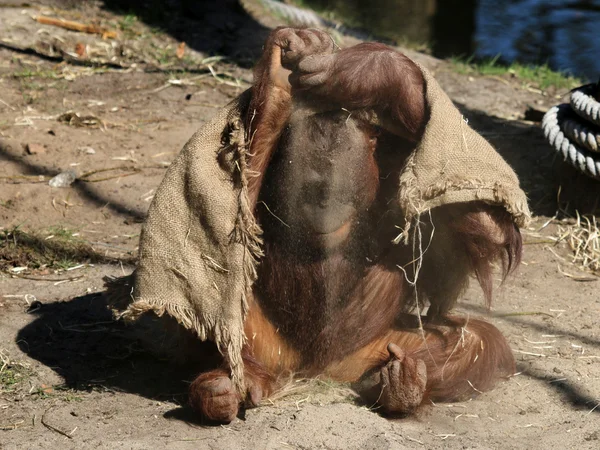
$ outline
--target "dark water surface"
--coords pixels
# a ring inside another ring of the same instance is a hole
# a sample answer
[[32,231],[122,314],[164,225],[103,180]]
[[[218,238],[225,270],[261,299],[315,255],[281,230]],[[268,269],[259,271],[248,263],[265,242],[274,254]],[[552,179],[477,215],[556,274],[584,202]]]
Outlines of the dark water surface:
[[428,44],[435,56],[444,57],[455,55],[489,57],[500,56],[500,60],[507,62],[517,60],[527,63],[548,63],[552,68],[565,71],[594,80],[600,76],[600,0],[370,0],[304,0],[303,4],[323,10],[333,10],[338,15],[377,34],[395,39]]

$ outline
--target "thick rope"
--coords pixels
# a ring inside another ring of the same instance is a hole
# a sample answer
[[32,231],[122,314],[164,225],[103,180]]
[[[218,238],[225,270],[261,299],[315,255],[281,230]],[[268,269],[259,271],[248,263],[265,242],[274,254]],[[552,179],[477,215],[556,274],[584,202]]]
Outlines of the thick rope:
[[597,153],[600,152],[600,130],[593,126],[589,127],[585,125],[575,118],[564,118],[561,128],[567,137],[575,143],[587,150]]
[[570,105],[574,112],[586,121],[598,126],[600,126],[600,103],[591,94],[596,87],[596,84],[583,86],[572,91],[570,98]]
[[570,104],[562,104],[557,106],[552,107],[545,115],[542,122],[542,127],[545,137],[553,148],[562,155],[565,161],[584,174],[596,179],[600,180],[600,155],[587,151],[568,138],[565,132],[565,117],[572,121],[574,116]]

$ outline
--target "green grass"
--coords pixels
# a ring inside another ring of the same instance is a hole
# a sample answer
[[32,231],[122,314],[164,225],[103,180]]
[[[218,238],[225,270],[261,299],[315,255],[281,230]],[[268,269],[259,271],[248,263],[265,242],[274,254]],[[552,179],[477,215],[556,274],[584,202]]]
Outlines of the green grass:
[[40,92],[47,90],[48,85],[42,82],[38,82],[38,80],[58,80],[58,74],[52,70],[39,70],[23,69],[12,73],[12,77],[20,81],[21,88],[21,92],[24,104],[33,104],[40,96]]
[[0,350],[0,395],[5,394],[9,394],[17,392],[19,389],[20,384],[27,380],[32,374],[31,370],[27,367],[23,365],[10,360],[8,356],[5,352]]
[[[7,208],[5,209],[10,209],[14,208],[14,199],[10,199],[5,201],[1,200],[0,201],[0,207]],[[2,128],[3,124],[3,122],[0,122],[0,128]]]
[[494,58],[490,59],[476,60],[472,57],[467,59],[459,58],[451,58],[450,61],[456,72],[464,74],[472,74],[484,76],[510,76],[535,86],[542,90],[545,90],[552,87],[559,89],[571,89],[584,84],[583,80],[564,73],[552,70],[547,64],[537,65],[522,64],[518,62],[514,62],[508,65],[499,62],[500,54]]
[[102,263],[113,262],[114,258],[107,257],[95,251],[88,242],[74,235],[74,230],[59,225],[36,231],[24,231],[17,226],[12,229],[0,231],[0,271],[5,271],[15,267],[27,267],[31,269],[38,269],[44,267],[51,269],[67,269],[82,263]]
[[24,379],[21,368],[8,365],[5,369],[0,372],[0,393],[9,393],[14,391],[14,386]]
[[51,226],[47,228],[48,235],[52,235],[56,238],[66,241],[76,242],[79,240],[77,236],[73,236],[76,232],[77,234],[77,230],[70,229],[59,225],[54,225],[56,226]]
[[31,395],[39,400],[43,400],[55,398],[58,398],[67,403],[80,402],[84,399],[79,395],[77,395],[77,391],[72,388],[65,385],[55,385],[49,386],[45,385],[41,385],[31,391]]
[[31,384],[27,382],[35,373],[27,366],[23,364],[12,360],[5,350],[0,350],[0,396],[5,395],[16,395],[21,396],[26,395],[30,395],[38,399],[59,398],[65,402],[69,403],[74,402],[80,402],[84,399],[75,390],[65,385],[48,386],[43,384],[33,389],[30,388]]
[[137,22],[138,20],[137,16],[133,14],[128,14],[124,16],[119,20],[119,27],[123,30],[131,30]]
[[47,89],[47,85],[39,83],[35,81],[31,81],[28,79],[22,79],[21,82],[21,86],[22,90],[35,91],[42,91]]
[[132,39],[140,35],[139,28],[139,21],[138,17],[134,14],[129,13],[125,15],[119,20],[117,25],[118,27],[126,38]]
[[55,71],[51,70],[40,70],[22,69],[11,74],[15,78],[32,78],[53,79],[57,79],[58,77]]

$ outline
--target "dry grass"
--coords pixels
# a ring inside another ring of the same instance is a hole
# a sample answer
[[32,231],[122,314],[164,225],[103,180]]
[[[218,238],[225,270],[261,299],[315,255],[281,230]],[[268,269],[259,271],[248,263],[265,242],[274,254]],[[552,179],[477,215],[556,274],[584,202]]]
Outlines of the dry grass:
[[558,241],[563,241],[567,243],[569,247],[573,252],[572,262],[581,269],[593,272],[595,274],[600,275],[600,229],[598,225],[598,219],[594,216],[581,216],[577,214],[576,223],[564,226],[562,225],[558,227]]
[[357,394],[348,384],[342,383],[327,379],[315,378],[306,378],[294,379],[291,374],[287,380],[279,380],[284,383],[282,389],[270,397],[266,402],[272,405],[278,403],[290,403],[295,404],[298,410],[301,404],[306,402],[312,404],[327,404],[341,402],[345,402],[357,398]]

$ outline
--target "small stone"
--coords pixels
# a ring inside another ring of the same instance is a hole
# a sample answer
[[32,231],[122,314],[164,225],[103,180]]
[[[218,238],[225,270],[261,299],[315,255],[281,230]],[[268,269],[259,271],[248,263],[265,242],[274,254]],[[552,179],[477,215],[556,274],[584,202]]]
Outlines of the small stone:
[[80,147],[78,150],[78,151],[86,154],[91,155],[95,154],[96,152],[92,147],[86,146],[84,147]]
[[584,439],[585,441],[600,440],[600,435],[597,430],[589,433],[588,432],[585,436],[584,434]]
[[33,155],[44,153],[46,152],[46,150],[44,146],[40,144],[30,143],[26,145],[26,150],[28,154]]
[[54,177],[48,182],[51,187],[69,187],[77,178],[76,172],[72,170],[68,170],[59,174]]

